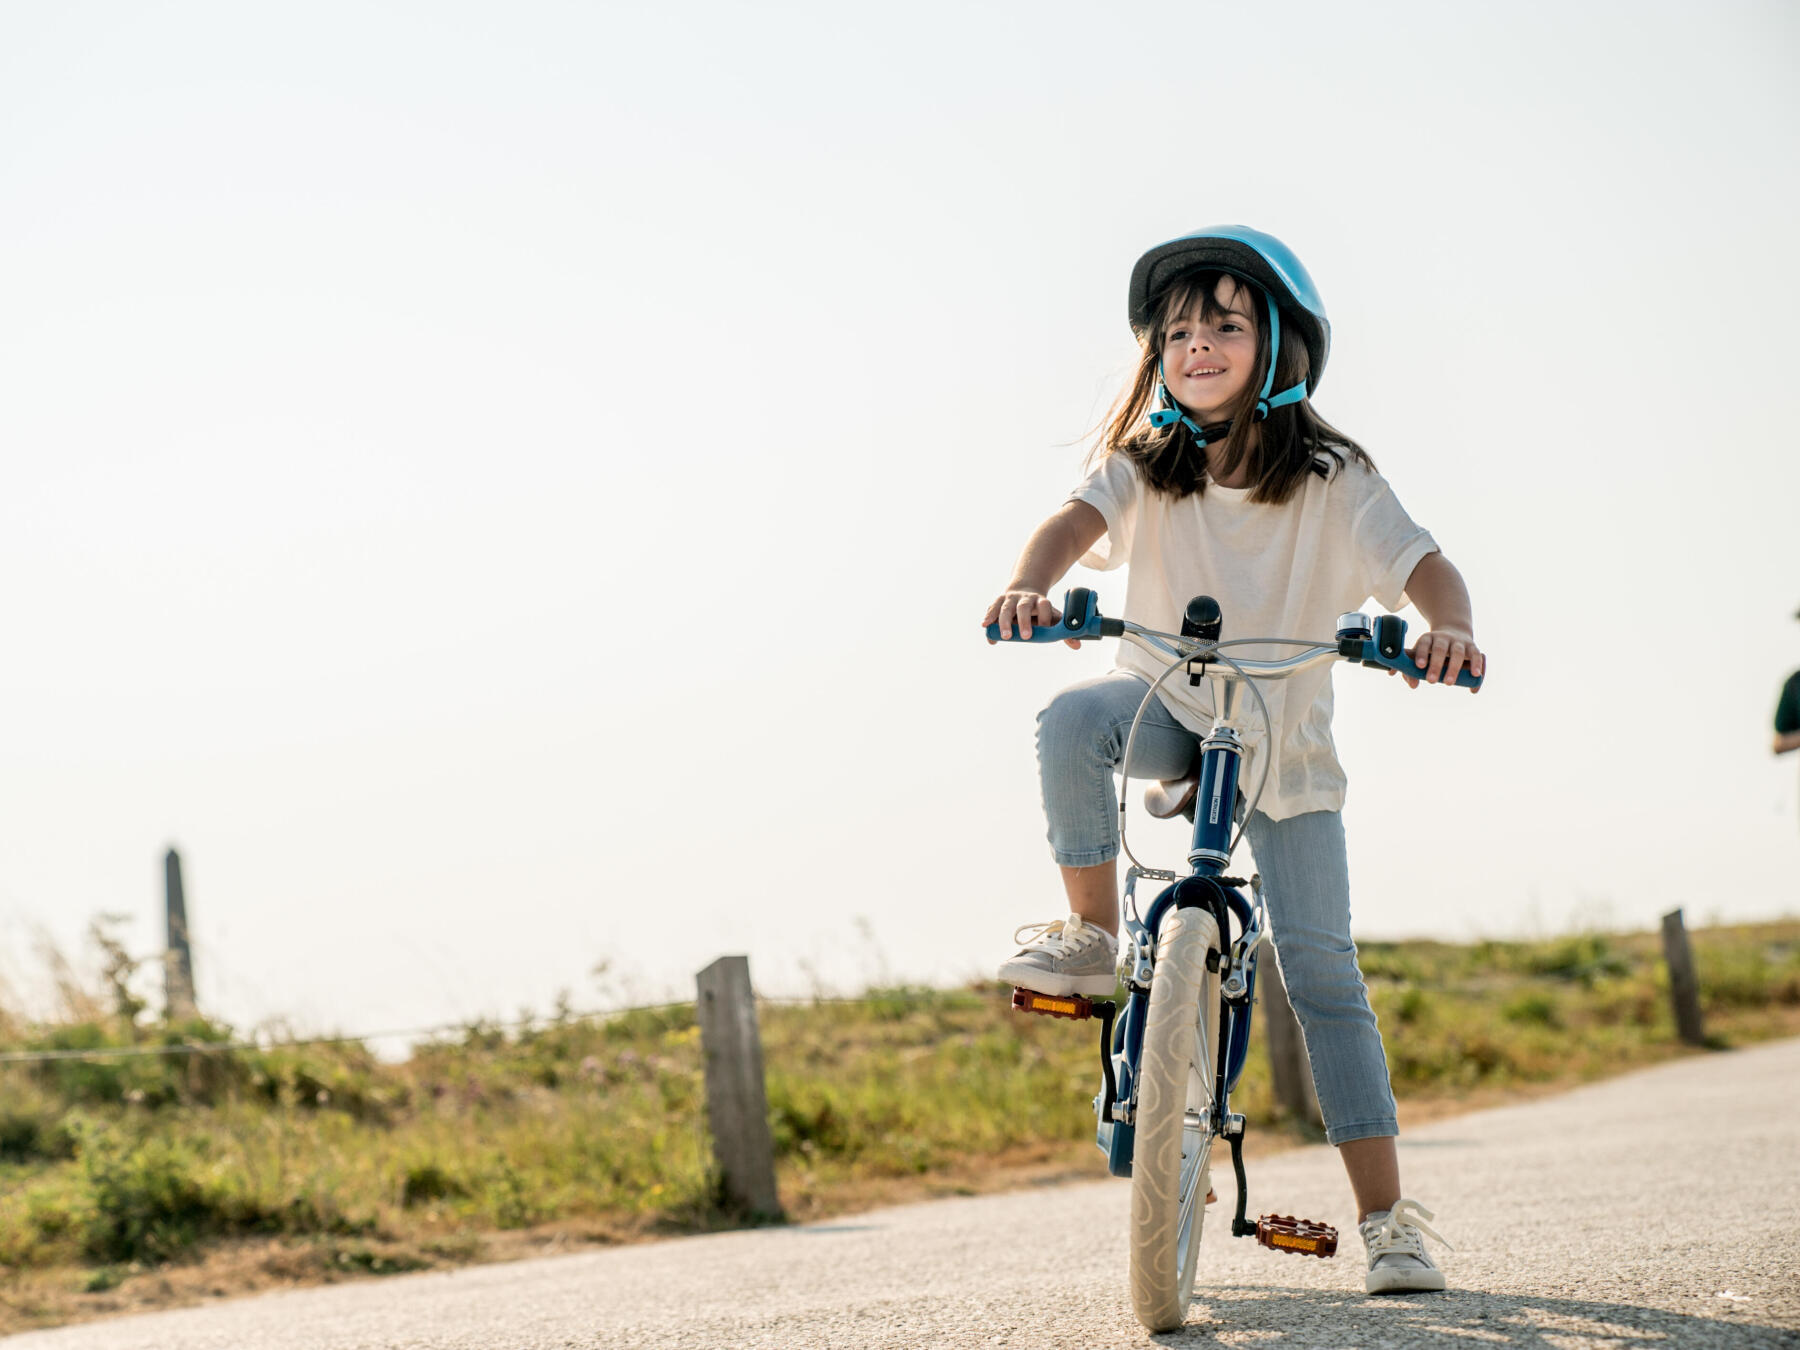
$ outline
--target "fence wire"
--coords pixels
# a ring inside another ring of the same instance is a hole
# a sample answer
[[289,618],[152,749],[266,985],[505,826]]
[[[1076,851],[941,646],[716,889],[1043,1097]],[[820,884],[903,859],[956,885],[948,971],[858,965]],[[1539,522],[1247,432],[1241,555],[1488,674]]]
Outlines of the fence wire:
[[[478,1034],[491,1031],[516,1031],[548,1026],[604,1021],[639,1013],[659,1012],[695,1006],[692,999],[616,1008],[529,1017],[504,1021],[456,1021],[423,1027],[287,1039],[253,1038],[225,1041],[189,1041],[167,1044],[14,1051],[0,1052],[0,1064],[81,1061],[237,1052],[267,1052],[324,1045],[354,1044],[383,1039],[417,1039],[453,1033]],[[949,993],[966,992],[923,989],[899,989],[857,996],[756,997],[760,1006],[800,1006],[939,1001]]]
[[572,1013],[562,1017],[542,1016],[498,1022],[465,1020],[422,1027],[288,1039],[256,1038],[225,1041],[191,1041],[169,1044],[0,1052],[0,1063],[26,1063],[248,1051],[264,1052],[321,1045],[350,1044],[382,1039],[419,1038],[456,1032],[478,1034],[489,1031],[508,1031],[578,1022],[601,1021],[634,1013],[660,1011],[693,1005],[690,1000],[623,1008]]

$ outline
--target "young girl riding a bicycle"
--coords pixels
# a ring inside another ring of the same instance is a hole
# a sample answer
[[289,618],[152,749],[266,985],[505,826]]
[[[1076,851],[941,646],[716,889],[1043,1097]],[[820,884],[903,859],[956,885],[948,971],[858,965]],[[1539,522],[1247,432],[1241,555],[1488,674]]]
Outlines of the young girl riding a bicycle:
[[[1061,618],[1047,594],[1076,562],[1103,570],[1128,567],[1124,618],[1164,632],[1178,630],[1188,597],[1207,592],[1220,600],[1229,636],[1328,634],[1371,595],[1392,610],[1411,600],[1430,626],[1410,650],[1419,681],[1453,681],[1462,667],[1484,674],[1465,583],[1428,532],[1414,524],[1363,448],[1319,417],[1310,402],[1329,357],[1330,325],[1309,275],[1280,240],[1242,226],[1201,229],[1147,251],[1132,270],[1128,315],[1142,349],[1135,375],[1105,421],[1090,473],[1030,536],[1005,588],[981,621],[1022,637]],[[1329,1143],[1338,1147],[1356,1198],[1372,1293],[1444,1289],[1445,1281],[1421,1241],[1432,1213],[1401,1195],[1395,1141],[1397,1127],[1384,1050],[1351,941],[1349,883],[1341,811],[1347,782],[1332,745],[1329,666],[1269,686],[1267,740],[1248,740],[1244,783],[1267,771],[1267,789],[1243,826],[1261,875],[1280,969],[1302,1027]],[[1112,781],[1132,719],[1164,663],[1124,643],[1118,669],[1061,691],[1038,717],[1038,753],[1051,848],[1068,898],[1068,918],[1028,927],[1037,936],[998,971],[1002,979],[1048,994],[1108,995],[1115,986],[1119,835]],[[1172,780],[1187,774],[1213,721],[1210,681],[1166,680],[1143,715],[1129,768],[1133,777]]]

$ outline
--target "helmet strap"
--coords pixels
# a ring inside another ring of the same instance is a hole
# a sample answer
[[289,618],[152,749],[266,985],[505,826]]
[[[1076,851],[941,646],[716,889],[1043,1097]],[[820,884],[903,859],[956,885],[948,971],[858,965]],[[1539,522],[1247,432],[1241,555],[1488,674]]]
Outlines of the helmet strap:
[[1298,402],[1306,397],[1306,389],[1304,381],[1271,397],[1277,359],[1280,348],[1280,322],[1278,308],[1273,298],[1265,292],[1269,318],[1269,360],[1264,382],[1254,412],[1254,421],[1264,420],[1272,409]]

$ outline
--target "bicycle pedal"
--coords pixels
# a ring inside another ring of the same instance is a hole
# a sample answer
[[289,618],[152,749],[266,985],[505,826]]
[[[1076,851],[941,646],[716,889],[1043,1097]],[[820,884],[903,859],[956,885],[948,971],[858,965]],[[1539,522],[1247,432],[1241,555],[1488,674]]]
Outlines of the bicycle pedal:
[[1079,995],[1049,995],[1019,987],[1014,988],[1011,1007],[1016,1010],[1076,1020],[1091,1018],[1095,1015],[1093,1000]]
[[1292,1216],[1264,1215],[1256,1223],[1256,1236],[1259,1243],[1280,1252],[1329,1258],[1337,1253],[1338,1233],[1335,1228],[1322,1222],[1299,1219]]

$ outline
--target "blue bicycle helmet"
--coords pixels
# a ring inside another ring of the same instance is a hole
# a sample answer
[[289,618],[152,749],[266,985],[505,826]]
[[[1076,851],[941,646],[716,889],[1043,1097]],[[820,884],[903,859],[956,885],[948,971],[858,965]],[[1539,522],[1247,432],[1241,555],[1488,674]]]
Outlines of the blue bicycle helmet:
[[[1240,225],[1222,225],[1199,229],[1150,249],[1137,262],[1132,271],[1129,292],[1129,319],[1133,332],[1142,339],[1150,325],[1155,303],[1167,287],[1183,274],[1202,269],[1223,271],[1258,286],[1265,294],[1269,307],[1270,352],[1279,352],[1281,313],[1285,311],[1300,330],[1309,354],[1309,371],[1305,382],[1273,394],[1274,360],[1270,361],[1254,415],[1260,421],[1273,408],[1300,401],[1316,389],[1330,352],[1330,326],[1322,299],[1305,267],[1287,246],[1271,235]],[[1150,418],[1155,426],[1164,426],[1179,419],[1188,424],[1204,446],[1207,438],[1177,406],[1159,379],[1158,393],[1165,407]]]

